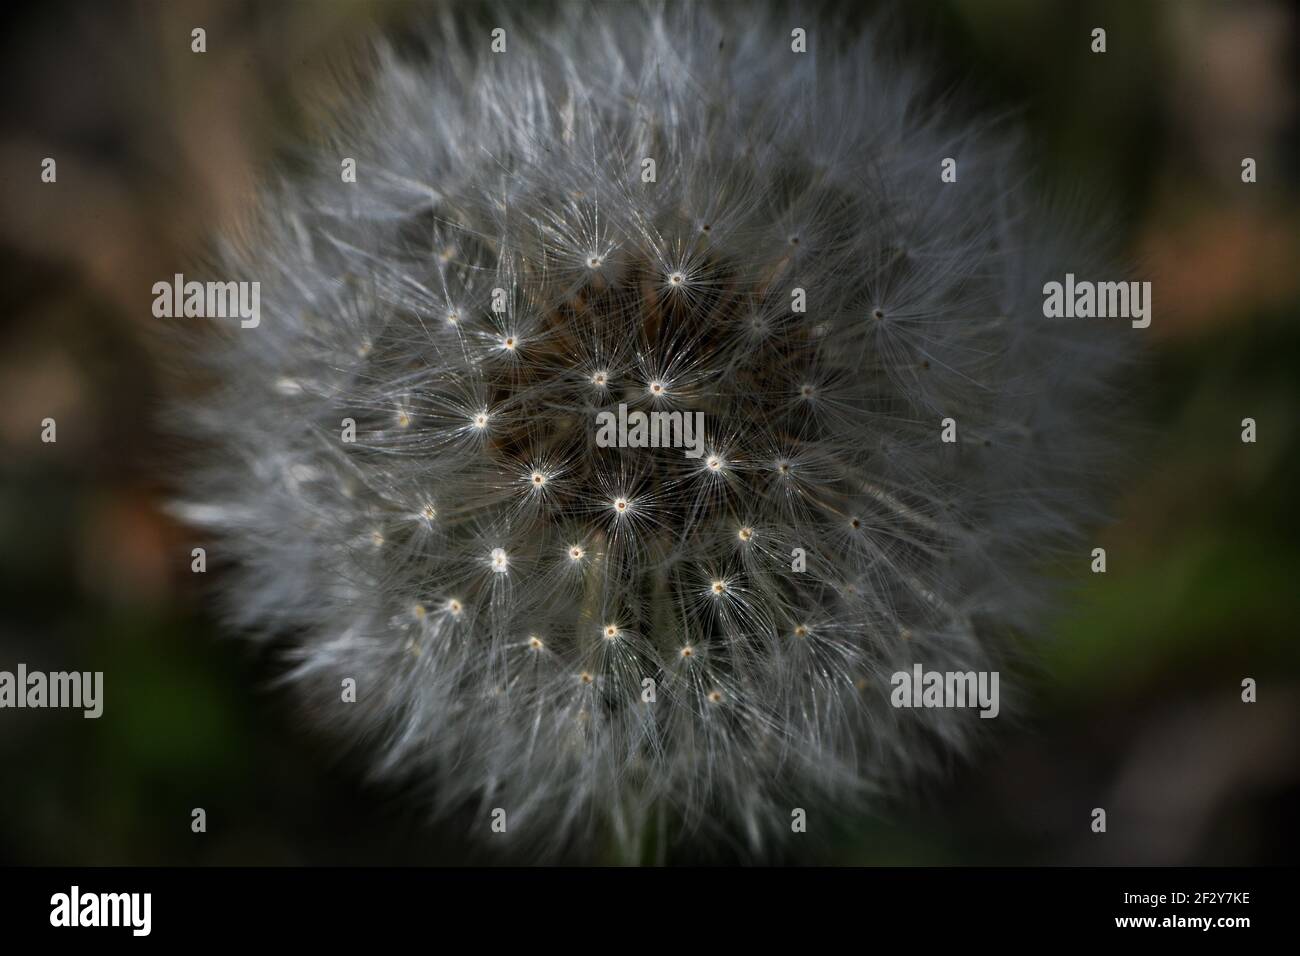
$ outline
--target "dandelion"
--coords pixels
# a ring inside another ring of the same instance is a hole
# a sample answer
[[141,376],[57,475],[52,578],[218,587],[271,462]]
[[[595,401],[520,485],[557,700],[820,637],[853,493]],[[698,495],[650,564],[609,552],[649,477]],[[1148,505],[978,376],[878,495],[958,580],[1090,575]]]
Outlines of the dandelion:
[[[615,841],[634,856],[653,818],[679,837],[740,836],[758,853],[789,837],[789,807],[830,812],[906,788],[919,772],[965,751],[983,722],[946,709],[892,710],[888,676],[922,658],[928,669],[997,669],[1035,626],[1048,587],[1034,569],[1093,516],[1113,429],[1114,379],[1126,355],[1109,326],[1042,318],[1042,282],[1093,262],[1096,245],[1029,187],[1011,132],[937,96],[887,36],[835,23],[817,24],[816,56],[791,54],[787,23],[730,5],[610,5],[562,9],[510,32],[510,54],[491,57],[484,38],[448,19],[429,33],[436,57],[415,57],[378,42],[374,80],[338,134],[366,174],[340,187],[335,158],[322,158],[320,179],[289,179],[265,192],[265,225],[254,244],[228,251],[231,274],[258,275],[272,321],[216,339],[189,357],[225,386],[189,400],[191,431],[211,448],[185,484],[237,563],[223,590],[234,624],[291,641],[295,682],[324,723],[368,750],[381,774],[429,782],[444,810],[486,799],[510,811],[511,837],[557,853]],[[597,447],[594,414],[620,400],[703,415],[716,445],[697,461],[674,449]],[[960,155],[961,187],[940,183],[937,156]],[[338,707],[342,676],[379,691]],[[939,440],[944,417],[959,422],[956,445]],[[285,463],[308,466],[311,481],[292,481]],[[640,158],[655,159],[657,178],[642,181]],[[343,419],[355,421],[355,441],[338,439]]]

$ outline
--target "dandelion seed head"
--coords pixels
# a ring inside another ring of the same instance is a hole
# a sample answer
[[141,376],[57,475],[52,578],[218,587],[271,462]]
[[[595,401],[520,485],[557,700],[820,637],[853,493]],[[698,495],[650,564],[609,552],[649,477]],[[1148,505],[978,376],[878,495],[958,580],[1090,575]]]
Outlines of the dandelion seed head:
[[[234,626],[288,642],[298,685],[324,725],[364,750],[381,776],[419,781],[444,813],[483,801],[512,808],[511,837],[557,855],[610,844],[641,846],[660,818],[677,821],[679,846],[705,832],[761,850],[788,836],[788,807],[856,808],[968,753],[984,722],[943,708],[900,714],[891,707],[889,675],[922,660],[928,670],[994,670],[1033,642],[1053,588],[1038,570],[1093,521],[1112,457],[1126,347],[1112,324],[1042,320],[1041,286],[1067,272],[1105,274],[1106,254],[1069,208],[1037,194],[1014,129],[933,92],[924,57],[884,26],[809,21],[818,56],[792,55],[787,17],[773,5],[562,5],[527,22],[505,4],[491,9],[510,36],[510,54],[496,57],[448,18],[430,24],[421,43],[456,57],[411,55],[410,44],[375,40],[374,74],[343,110],[337,139],[381,171],[341,185],[335,156],[268,178],[257,239],[223,245],[227,273],[258,276],[270,320],[193,348],[177,361],[220,387],[185,400],[189,436],[210,448],[180,480],[233,564],[221,598]],[[672,442],[613,448],[596,441],[597,414],[621,405],[705,427],[690,457]],[[332,709],[340,672],[379,692]],[[943,187],[935,163],[960,143],[962,187]],[[956,419],[963,443],[941,442],[940,421]],[[662,691],[647,705],[643,681]]]

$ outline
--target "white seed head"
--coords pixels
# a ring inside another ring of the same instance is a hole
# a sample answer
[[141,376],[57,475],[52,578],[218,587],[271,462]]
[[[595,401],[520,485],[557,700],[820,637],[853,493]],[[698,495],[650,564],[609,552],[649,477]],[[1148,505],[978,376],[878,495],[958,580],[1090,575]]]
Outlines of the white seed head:
[[[1051,584],[1037,570],[1097,512],[1099,479],[1110,466],[1118,372],[1127,358],[1117,324],[1042,318],[1042,284],[1107,265],[1089,231],[1033,192],[1013,131],[934,93],[900,41],[875,27],[809,21],[817,56],[791,55],[787,17],[773,4],[563,5],[526,19],[504,3],[491,9],[510,37],[509,55],[494,56],[447,17],[428,26],[429,57],[383,41],[337,135],[374,173],[342,186],[334,157],[268,179],[257,240],[225,243],[226,274],[257,276],[270,321],[223,336],[177,360],[222,386],[186,402],[190,434],[213,450],[183,477],[237,563],[224,597],[234,625],[291,643],[295,682],[316,701],[336,698],[340,672],[377,691],[345,707],[320,707],[320,718],[366,749],[382,775],[424,781],[445,811],[483,801],[515,808],[510,831],[556,852],[642,840],[657,818],[771,844],[791,806],[859,807],[868,795],[894,792],[995,723],[945,709],[894,711],[888,675],[922,661],[928,670],[991,670],[1031,646]],[[596,443],[596,414],[623,402],[663,416],[699,414],[718,447],[604,447]],[[963,154],[961,187],[941,185],[936,159],[958,143]],[[958,445],[939,440],[944,418],[958,421]],[[339,440],[339,421],[355,420],[355,441]],[[653,705],[641,706],[645,679],[659,688]]]

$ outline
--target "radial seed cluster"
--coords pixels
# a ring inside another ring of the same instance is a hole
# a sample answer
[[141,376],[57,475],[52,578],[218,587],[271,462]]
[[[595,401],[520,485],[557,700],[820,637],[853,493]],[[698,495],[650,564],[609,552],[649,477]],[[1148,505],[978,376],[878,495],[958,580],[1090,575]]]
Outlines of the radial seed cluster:
[[[506,50],[494,54],[487,26],[433,26],[424,56],[377,45],[370,84],[308,167],[267,188],[260,230],[222,259],[222,277],[261,281],[263,318],[256,330],[225,326],[193,360],[216,383],[189,406],[189,428],[209,449],[186,480],[187,514],[219,535],[215,550],[231,559],[224,595],[234,624],[289,642],[296,682],[316,714],[369,754],[379,774],[420,784],[438,808],[472,807],[485,837],[495,808],[520,840],[562,850],[598,833],[635,849],[651,821],[678,834],[714,827],[762,846],[790,838],[794,809],[825,819],[962,751],[981,723],[972,711],[892,709],[889,676],[900,669],[985,670],[1006,666],[1015,635],[1032,637],[1045,587],[1035,565],[1067,543],[1090,512],[1119,350],[1100,325],[1042,318],[1042,282],[1092,261],[1062,220],[1034,198],[1009,134],[944,103],[924,77],[867,34],[773,17],[605,4],[526,22],[500,16]],[[703,413],[704,450],[598,446],[597,415],[626,411]],[[808,53],[792,50],[793,28],[806,28]],[[944,158],[956,159],[956,183],[940,180]]]

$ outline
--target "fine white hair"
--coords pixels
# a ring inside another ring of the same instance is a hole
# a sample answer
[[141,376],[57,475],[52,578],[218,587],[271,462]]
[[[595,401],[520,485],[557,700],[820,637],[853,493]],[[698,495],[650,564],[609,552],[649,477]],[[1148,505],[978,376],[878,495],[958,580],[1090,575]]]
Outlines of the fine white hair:
[[[423,52],[375,43],[366,87],[307,165],[265,187],[262,223],[220,259],[221,275],[262,282],[260,325],[219,329],[188,362],[216,383],[186,405],[187,427],[207,448],[184,480],[188,516],[209,526],[230,564],[222,589],[233,625],[291,646],[290,677],[320,719],[369,754],[379,775],[419,784],[441,810],[473,808],[485,839],[497,808],[515,845],[563,854],[609,840],[635,857],[647,832],[735,838],[763,852],[781,852],[795,807],[823,820],[965,753],[983,723],[969,710],[894,710],[889,676],[918,662],[940,672],[1011,668],[1036,637],[1049,587],[1041,562],[1078,543],[1109,461],[1114,374],[1127,354],[1114,324],[1043,318],[1042,283],[1093,266],[1096,247],[1061,209],[1036,197],[1013,129],[956,105],[875,30],[762,13],[752,5],[645,6],[607,3],[531,17],[507,10],[431,24]],[[595,415],[621,404],[644,411],[703,412],[705,458],[690,460],[677,448],[598,448]],[[806,29],[806,53],[793,50],[792,28]],[[941,179],[944,158],[956,159],[956,182]],[[355,160],[355,183],[339,174],[344,158]]]

